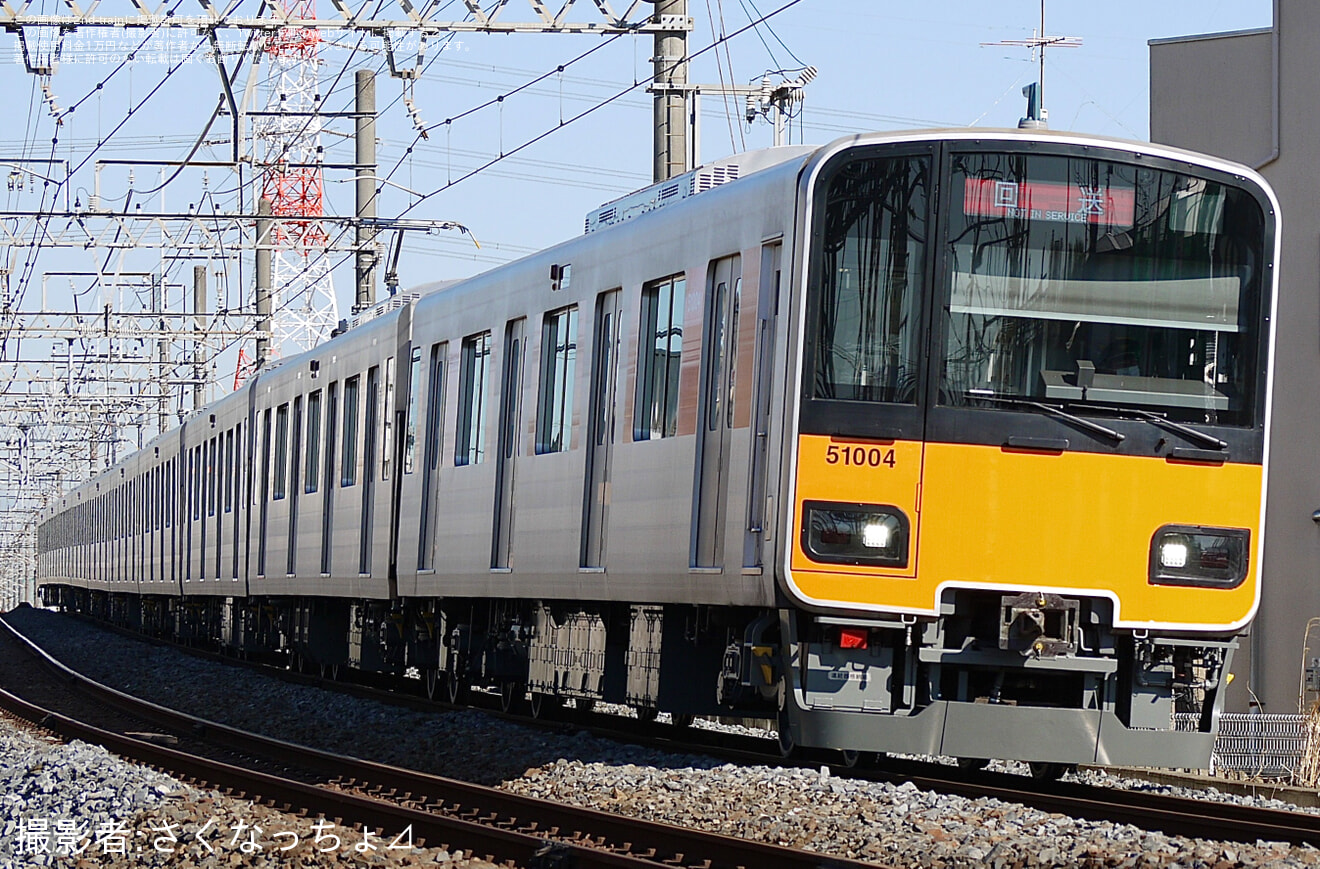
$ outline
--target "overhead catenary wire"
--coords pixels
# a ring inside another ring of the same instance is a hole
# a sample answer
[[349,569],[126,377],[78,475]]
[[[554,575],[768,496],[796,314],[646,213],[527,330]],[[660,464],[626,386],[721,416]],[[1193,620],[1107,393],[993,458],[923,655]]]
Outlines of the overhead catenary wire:
[[[401,217],[411,212],[422,203],[487,170],[491,167],[536,144],[562,129],[588,117],[623,98],[644,83],[640,81],[624,87],[605,99],[514,147],[424,194],[400,212]],[[716,49],[724,42],[735,38],[758,25],[796,5],[803,0],[790,0],[755,21],[717,38],[699,50],[688,55],[689,61]],[[391,180],[422,139],[419,132],[384,179]],[[430,130],[449,125],[452,121],[495,103],[491,100],[432,126]],[[354,229],[350,227],[343,227],[327,247],[334,247]],[[331,272],[345,264],[356,254],[348,252],[328,267]],[[247,336],[255,335],[255,326],[249,326],[243,331]],[[537,77],[541,81],[555,74],[553,70]],[[292,303],[293,299],[286,299],[276,309]],[[603,46],[597,46],[580,56],[584,57]],[[310,262],[302,271],[307,272],[311,267]],[[378,186],[376,196],[384,188]],[[220,355],[216,352],[211,359]]]

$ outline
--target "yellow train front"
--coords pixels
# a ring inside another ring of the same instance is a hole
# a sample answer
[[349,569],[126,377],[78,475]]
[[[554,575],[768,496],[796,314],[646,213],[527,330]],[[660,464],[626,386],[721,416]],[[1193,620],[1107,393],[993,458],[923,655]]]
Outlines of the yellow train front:
[[847,143],[819,153],[801,178],[794,346],[798,362],[788,403],[792,427],[785,444],[781,590],[797,607],[781,609],[785,678],[780,725],[799,744],[1035,761],[1047,769],[1078,762],[1193,767],[1207,764],[1238,633],[1251,621],[1259,599],[1278,208],[1263,180],[1241,167],[1153,146],[1085,139],[934,134],[928,139]]

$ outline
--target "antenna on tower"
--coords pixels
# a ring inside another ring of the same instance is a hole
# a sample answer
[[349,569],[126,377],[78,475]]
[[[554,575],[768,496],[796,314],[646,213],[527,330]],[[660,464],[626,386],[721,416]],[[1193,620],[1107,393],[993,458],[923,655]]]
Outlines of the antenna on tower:
[[1044,72],[1046,47],[1074,48],[1082,46],[1082,38],[1070,36],[1047,36],[1045,28],[1045,0],[1040,1],[1040,27],[1030,38],[986,43],[981,43],[982,46],[1005,46],[1028,47],[1039,64],[1038,81],[1023,88],[1023,94],[1027,99],[1027,115],[1019,121],[1019,128],[1047,128],[1048,112],[1044,105]]

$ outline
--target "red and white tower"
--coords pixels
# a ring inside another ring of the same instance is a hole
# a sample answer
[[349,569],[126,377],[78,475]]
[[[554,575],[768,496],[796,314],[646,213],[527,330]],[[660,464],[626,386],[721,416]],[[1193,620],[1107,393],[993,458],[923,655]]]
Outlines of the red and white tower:
[[[268,36],[264,47],[269,71],[270,90],[266,111],[255,126],[261,175],[261,196],[271,203],[271,215],[298,220],[276,220],[273,234],[271,359],[296,354],[326,340],[338,321],[338,310],[326,253],[328,236],[319,218],[324,215],[320,103],[318,84],[320,35],[316,28],[285,27]],[[316,0],[276,0],[287,19],[311,21],[316,19]]]

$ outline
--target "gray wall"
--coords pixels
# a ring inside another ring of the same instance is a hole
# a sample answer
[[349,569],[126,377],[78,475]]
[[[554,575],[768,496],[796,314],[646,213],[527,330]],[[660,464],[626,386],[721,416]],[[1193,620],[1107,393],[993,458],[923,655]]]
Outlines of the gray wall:
[[1234,712],[1248,708],[1248,686],[1267,712],[1297,712],[1300,671],[1308,619],[1320,615],[1320,527],[1310,517],[1320,506],[1320,294],[1320,119],[1313,100],[1320,89],[1320,5],[1311,0],[1275,0],[1275,30],[1151,42],[1151,140],[1221,155],[1257,167],[1274,187],[1281,205],[1282,249],[1279,278],[1276,371],[1270,451],[1262,607],[1239,656],[1228,704]]

